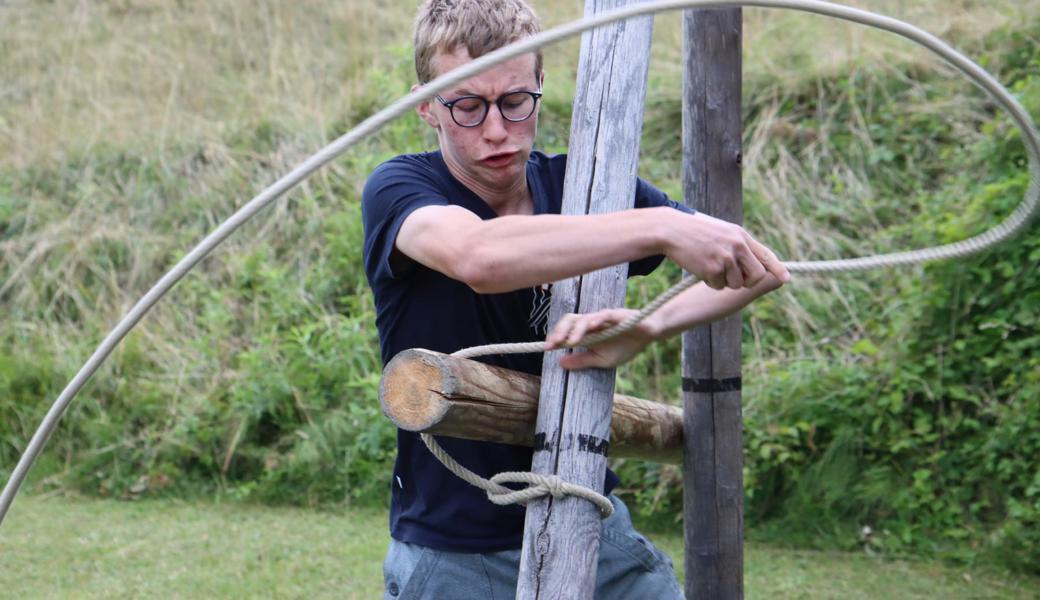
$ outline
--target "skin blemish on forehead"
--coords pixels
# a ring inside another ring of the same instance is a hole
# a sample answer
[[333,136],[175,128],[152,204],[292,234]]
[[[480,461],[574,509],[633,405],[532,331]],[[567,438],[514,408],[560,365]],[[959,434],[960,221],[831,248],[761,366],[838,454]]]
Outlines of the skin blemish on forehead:
[[[489,93],[507,93],[511,91],[533,90],[539,88],[539,76],[535,72],[536,58],[534,54],[527,54],[513,58],[496,67],[475,76],[448,92],[460,95],[485,95]],[[437,52],[431,60],[436,76],[442,75],[461,65],[473,60],[465,46],[457,46],[453,52]],[[506,83],[501,81],[503,72],[508,74]],[[501,90],[493,88],[503,86]]]

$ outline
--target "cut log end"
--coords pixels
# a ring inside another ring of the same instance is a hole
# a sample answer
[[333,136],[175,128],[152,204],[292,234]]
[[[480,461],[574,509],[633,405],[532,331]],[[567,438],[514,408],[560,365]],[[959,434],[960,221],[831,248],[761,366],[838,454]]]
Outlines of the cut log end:
[[380,383],[379,398],[383,413],[400,428],[409,431],[425,431],[441,421],[449,408],[449,403],[437,400],[443,395],[441,384],[449,374],[443,372],[438,356],[444,356],[422,349],[408,349],[396,355],[386,366]]

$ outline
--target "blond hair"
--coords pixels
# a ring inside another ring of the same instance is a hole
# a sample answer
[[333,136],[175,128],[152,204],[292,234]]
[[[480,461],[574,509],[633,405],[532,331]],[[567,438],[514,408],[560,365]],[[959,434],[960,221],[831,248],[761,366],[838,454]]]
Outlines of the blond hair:
[[[522,38],[537,34],[540,30],[540,23],[533,9],[521,0],[426,0],[420,9],[415,22],[414,35],[414,59],[417,77],[420,83],[426,83],[437,77],[432,62],[437,52],[451,53],[459,46],[465,46],[471,58],[476,58]],[[535,74],[536,78],[542,73],[542,55],[539,50],[536,54]]]

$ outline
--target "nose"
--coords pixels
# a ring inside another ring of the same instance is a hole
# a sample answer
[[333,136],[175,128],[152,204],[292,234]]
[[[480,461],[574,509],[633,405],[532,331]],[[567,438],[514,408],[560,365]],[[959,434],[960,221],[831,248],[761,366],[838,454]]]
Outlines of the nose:
[[483,137],[490,141],[502,141],[508,134],[506,127],[507,122],[502,115],[498,106],[492,105],[489,109],[488,113],[482,126]]

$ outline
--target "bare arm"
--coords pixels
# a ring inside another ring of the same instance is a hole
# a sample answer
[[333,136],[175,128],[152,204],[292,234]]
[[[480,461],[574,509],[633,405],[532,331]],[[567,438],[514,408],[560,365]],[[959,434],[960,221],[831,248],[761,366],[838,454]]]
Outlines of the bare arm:
[[[696,326],[711,322],[734,313],[760,296],[781,286],[782,282],[769,273],[751,288],[715,290],[700,282],[670,301],[637,325],[635,329],[600,345],[561,357],[561,366],[568,369],[595,367],[608,368],[624,363],[653,341],[664,339]],[[547,338],[549,349],[576,344],[587,334],[606,329],[624,321],[637,311],[628,309],[609,309],[583,315],[571,314],[564,316],[555,326]]]
[[396,240],[396,249],[413,260],[463,282],[480,293],[497,293],[564,279],[616,264],[662,253],[715,288],[755,286],[768,272],[784,282],[788,278],[787,272],[769,249],[755,241],[741,227],[701,214],[691,215],[663,207],[631,210],[601,215],[571,216],[555,215],[505,216],[485,221],[464,208],[453,206],[426,206],[415,211],[404,220]]
[[652,339],[656,340],[665,339],[697,326],[715,321],[732,314],[740,310],[762,295],[779,288],[784,283],[768,273],[752,288],[714,290],[701,283],[696,284],[666,304],[646,319],[646,325],[652,333]]

